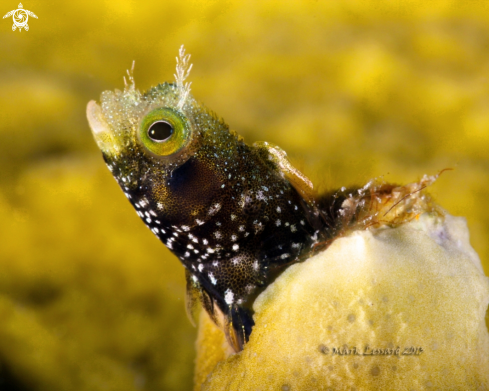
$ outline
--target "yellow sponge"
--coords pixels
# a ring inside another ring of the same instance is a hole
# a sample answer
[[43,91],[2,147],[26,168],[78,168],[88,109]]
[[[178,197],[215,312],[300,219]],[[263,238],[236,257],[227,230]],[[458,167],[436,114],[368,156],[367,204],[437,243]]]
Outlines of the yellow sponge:
[[[293,265],[257,298],[254,305],[256,323],[249,342],[240,354],[230,355],[223,346],[223,336],[216,332],[204,313],[201,319],[202,326],[198,342],[196,389],[211,390],[397,390],[489,390],[489,336],[484,320],[489,301],[489,280],[484,274],[478,257],[469,243],[465,219],[426,213],[418,219],[395,228],[356,231],[334,241],[328,249],[300,264]],[[204,352],[212,347],[215,363]],[[222,350],[222,354],[216,354],[215,348]],[[204,365],[198,363],[208,357]]]

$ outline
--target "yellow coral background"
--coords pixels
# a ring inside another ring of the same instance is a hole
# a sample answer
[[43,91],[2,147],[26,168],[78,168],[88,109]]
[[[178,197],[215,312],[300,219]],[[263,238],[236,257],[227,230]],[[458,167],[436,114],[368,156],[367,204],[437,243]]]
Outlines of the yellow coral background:
[[[0,390],[191,390],[195,333],[185,316],[183,267],[139,220],[103,163],[85,119],[85,104],[106,89],[122,88],[122,74],[136,60],[135,79],[140,90],[173,78],[177,48],[185,43],[195,65],[190,78],[194,95],[219,114],[250,143],[260,140],[275,142],[287,151],[296,165],[324,189],[364,183],[377,175],[391,182],[413,182],[426,173],[433,174],[445,168],[455,168],[443,174],[430,192],[452,214],[467,217],[472,243],[489,274],[489,4],[485,1],[248,1],[51,1],[26,0],[23,7],[35,13],[39,19],[29,18],[30,31],[12,31],[12,18],[0,19]],[[17,0],[2,1],[0,15],[17,8]]]

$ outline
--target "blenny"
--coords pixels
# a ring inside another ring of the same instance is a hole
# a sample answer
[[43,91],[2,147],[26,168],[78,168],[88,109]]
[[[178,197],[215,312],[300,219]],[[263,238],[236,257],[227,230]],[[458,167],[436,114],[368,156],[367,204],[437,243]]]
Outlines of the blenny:
[[[141,94],[136,88],[131,70],[123,91],[103,91],[99,105],[94,101],[88,102],[87,113],[90,126],[107,166],[142,220],[151,230],[180,260],[185,268],[187,279],[187,309],[191,317],[196,303],[200,302],[213,320],[225,333],[228,341],[235,351],[241,350],[249,338],[254,324],[252,306],[254,300],[287,266],[305,259],[314,251],[325,246],[355,222],[378,223],[379,209],[376,205],[376,214],[359,212],[372,209],[372,201],[387,193],[391,199],[391,209],[384,208],[387,215],[396,204],[393,195],[394,185],[377,185],[372,182],[359,189],[343,189],[318,196],[308,178],[292,166],[283,150],[271,143],[261,142],[249,146],[216,115],[192,97],[189,83],[184,83],[192,67],[182,45],[177,58],[176,82],[160,84]],[[416,192],[431,179],[427,179],[417,187],[406,189],[400,195]]]

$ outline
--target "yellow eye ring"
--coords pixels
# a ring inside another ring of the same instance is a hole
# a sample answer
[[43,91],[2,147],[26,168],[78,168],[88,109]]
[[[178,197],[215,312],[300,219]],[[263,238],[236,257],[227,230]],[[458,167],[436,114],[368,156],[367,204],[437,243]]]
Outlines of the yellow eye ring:
[[145,147],[151,152],[160,156],[169,156],[181,150],[188,142],[190,138],[190,124],[183,115],[170,108],[158,108],[148,113],[141,122],[139,133],[140,139]]

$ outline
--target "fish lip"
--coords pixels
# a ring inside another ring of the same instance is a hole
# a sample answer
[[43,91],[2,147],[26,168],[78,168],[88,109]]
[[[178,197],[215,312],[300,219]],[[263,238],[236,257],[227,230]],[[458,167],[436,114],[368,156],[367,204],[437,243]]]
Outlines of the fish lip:
[[116,154],[118,151],[118,147],[117,138],[107,122],[100,106],[92,99],[87,105],[86,114],[93,136],[98,146],[103,153],[112,154]]
[[87,117],[90,127],[95,138],[99,134],[106,131],[109,131],[109,127],[103,116],[101,108],[95,101],[96,100],[92,100],[88,102],[86,112]]

